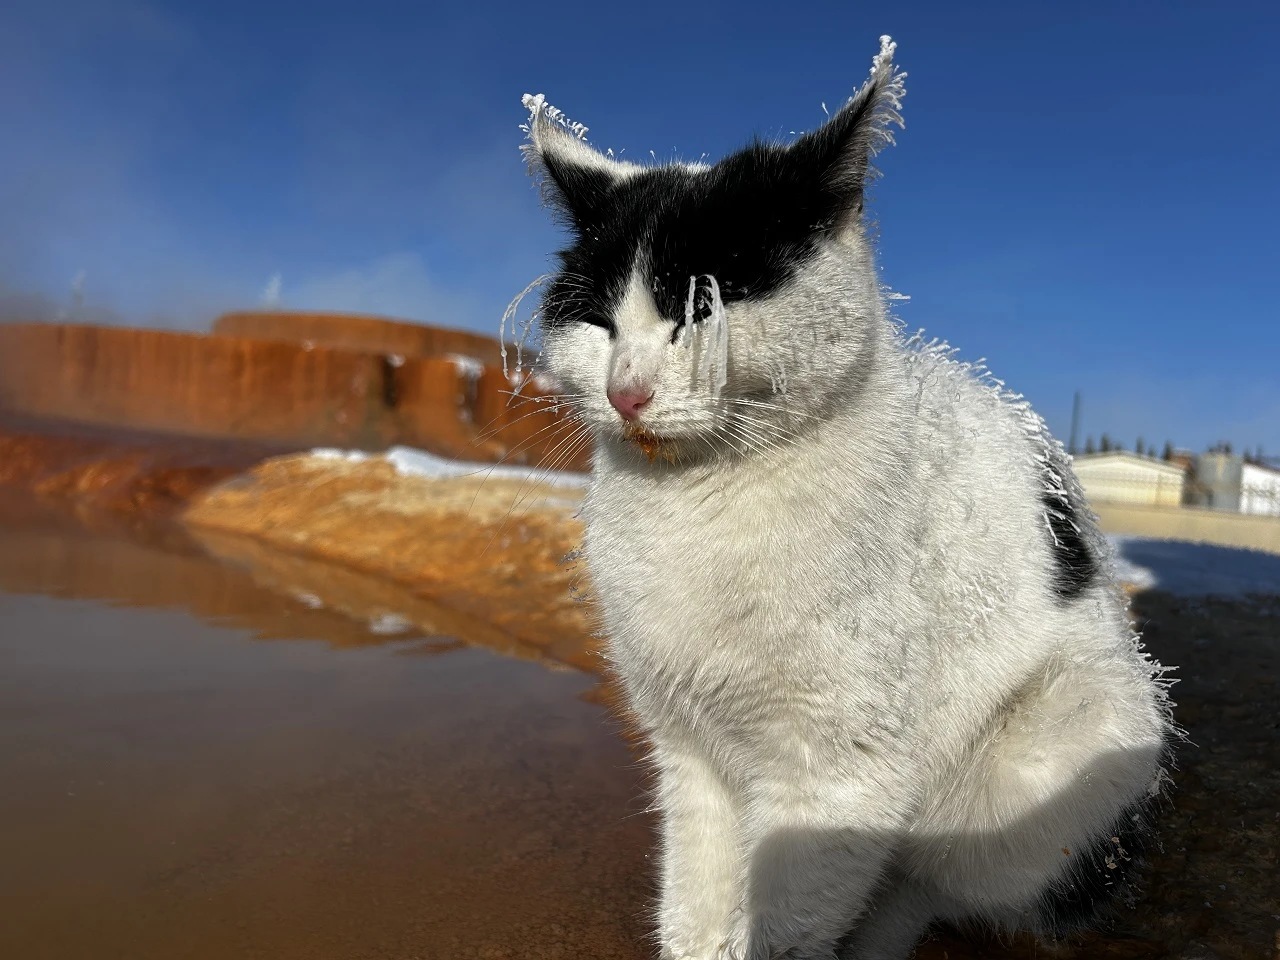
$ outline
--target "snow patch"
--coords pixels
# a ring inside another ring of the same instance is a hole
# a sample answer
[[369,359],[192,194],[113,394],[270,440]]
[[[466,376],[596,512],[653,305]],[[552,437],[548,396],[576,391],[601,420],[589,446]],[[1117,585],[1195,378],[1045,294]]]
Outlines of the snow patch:
[[475,358],[470,356],[459,354],[447,354],[446,358],[451,362],[459,376],[471,380],[477,379],[483,374],[484,364]]
[[436,478],[476,477],[533,480],[553,487],[572,488],[584,488],[589,480],[586,474],[561,471],[550,471],[533,467],[499,465],[446,459],[416,448],[397,446],[385,453],[385,458],[400,475]]
[[584,489],[588,483],[589,475],[575,472],[547,470],[538,467],[505,465],[447,459],[420,449],[404,446],[396,446],[381,454],[372,454],[357,450],[345,450],[334,448],[317,448],[310,451],[310,456],[318,460],[357,463],[384,458],[400,476],[415,476],[436,479],[467,477],[530,480],[552,487],[567,489]]
[[414,623],[406,617],[397,613],[383,613],[369,621],[368,628],[371,633],[381,636],[392,636],[407,633],[414,629]]
[[323,460],[340,460],[350,462],[361,462],[370,458],[370,454],[357,450],[346,450],[335,448],[315,448],[309,452],[312,457]]

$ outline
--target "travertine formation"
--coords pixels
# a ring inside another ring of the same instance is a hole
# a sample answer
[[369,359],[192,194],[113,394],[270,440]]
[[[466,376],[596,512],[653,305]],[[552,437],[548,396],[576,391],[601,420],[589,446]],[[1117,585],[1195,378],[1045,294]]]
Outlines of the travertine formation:
[[[214,335],[69,324],[11,324],[0,327],[0,412],[174,434],[269,441],[293,446],[336,445],[376,449],[404,443],[467,460],[537,464],[553,453],[569,428],[553,407],[537,400],[527,371],[502,370],[499,341],[476,334],[371,318],[283,314],[228,315],[216,324]],[[581,450],[561,466],[582,468],[587,458]]]
[[575,516],[579,491],[528,479],[476,475],[435,479],[402,475],[382,457],[357,461],[302,455],[266,461],[246,474],[197,496],[183,517],[214,552],[231,557],[287,584],[286,592],[318,592],[315,569],[273,559],[271,551],[256,551],[247,543],[210,538],[209,532],[252,537],[293,558],[340,564],[353,571],[389,580],[407,592],[395,603],[384,601],[378,611],[353,598],[360,593],[328,574],[322,600],[349,606],[361,616],[397,615],[424,628],[520,656],[537,658],[594,672],[601,669],[586,603],[580,602],[582,572],[573,558],[582,530]]

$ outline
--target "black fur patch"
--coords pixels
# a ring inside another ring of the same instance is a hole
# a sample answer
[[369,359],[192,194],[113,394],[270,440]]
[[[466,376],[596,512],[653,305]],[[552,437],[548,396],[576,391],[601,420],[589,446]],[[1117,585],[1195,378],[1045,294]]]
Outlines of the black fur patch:
[[1079,529],[1080,524],[1072,504],[1064,497],[1046,493],[1041,498],[1044,514],[1048,522],[1050,547],[1055,569],[1053,588],[1057,596],[1065,602],[1078,597],[1100,574],[1099,565]]
[[543,158],[551,193],[571,230],[574,244],[559,254],[561,270],[543,298],[544,324],[550,328],[581,321],[608,328],[637,261],[645,267],[648,284],[661,315],[678,325],[684,322],[690,277],[715,276],[723,303],[767,297],[788,281],[812,257],[824,235],[861,210],[876,90],[857,97],[828,123],[787,146],[756,142],[705,170],[679,166],[657,167],[617,178],[611,172],[566,161],[552,153]]
[[1151,839],[1150,817],[1155,803],[1155,798],[1144,798],[1125,809],[1107,832],[1082,849],[1073,850],[1063,856],[1068,859],[1068,870],[1059,881],[1043,893],[1037,910],[1043,933],[1060,938],[1096,925],[1114,903],[1132,895]]

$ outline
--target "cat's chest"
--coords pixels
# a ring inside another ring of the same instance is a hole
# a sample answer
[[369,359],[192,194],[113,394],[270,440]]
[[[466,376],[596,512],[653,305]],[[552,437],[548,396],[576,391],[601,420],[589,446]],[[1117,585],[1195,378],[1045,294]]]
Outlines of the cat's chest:
[[786,666],[778,661],[784,649],[790,657],[802,656],[806,644],[831,631],[820,612],[831,607],[831,591],[839,585],[838,568],[844,563],[846,534],[829,509],[817,510],[799,493],[765,487],[745,492],[731,483],[711,482],[670,491],[599,491],[588,505],[588,556],[613,643],[627,660],[643,661],[644,669],[669,669],[683,674],[693,670],[714,678],[722,672],[741,676],[758,669],[775,674]]
[[909,581],[908,558],[882,530],[884,511],[866,510],[849,492],[850,485],[800,477],[784,483],[758,477],[655,491],[598,485],[583,504],[587,528],[587,556],[608,638],[609,655],[639,716],[653,733],[692,734],[751,764],[765,764],[881,727],[897,727],[896,702],[889,694],[900,671],[903,597],[897,585]]

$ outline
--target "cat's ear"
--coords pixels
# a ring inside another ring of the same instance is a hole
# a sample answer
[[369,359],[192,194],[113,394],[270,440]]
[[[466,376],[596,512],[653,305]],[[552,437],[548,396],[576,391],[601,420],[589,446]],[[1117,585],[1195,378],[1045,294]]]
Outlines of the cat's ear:
[[882,36],[880,52],[874,57],[869,77],[850,100],[821,127],[798,138],[789,149],[791,161],[804,167],[808,175],[818,182],[824,191],[837,197],[845,211],[861,212],[866,183],[875,173],[869,161],[879,150],[894,142],[892,126],[903,127],[901,104],[906,92],[904,82],[907,74],[898,70],[892,61],[896,46],[889,36]]
[[618,161],[595,150],[585,139],[587,129],[583,124],[570,122],[562,112],[546,103],[543,95],[525,95],[522,101],[531,114],[525,127],[528,138],[522,149],[529,162],[531,173],[539,179],[546,200],[579,224],[599,205],[612,186],[619,180],[638,171],[637,165]]

